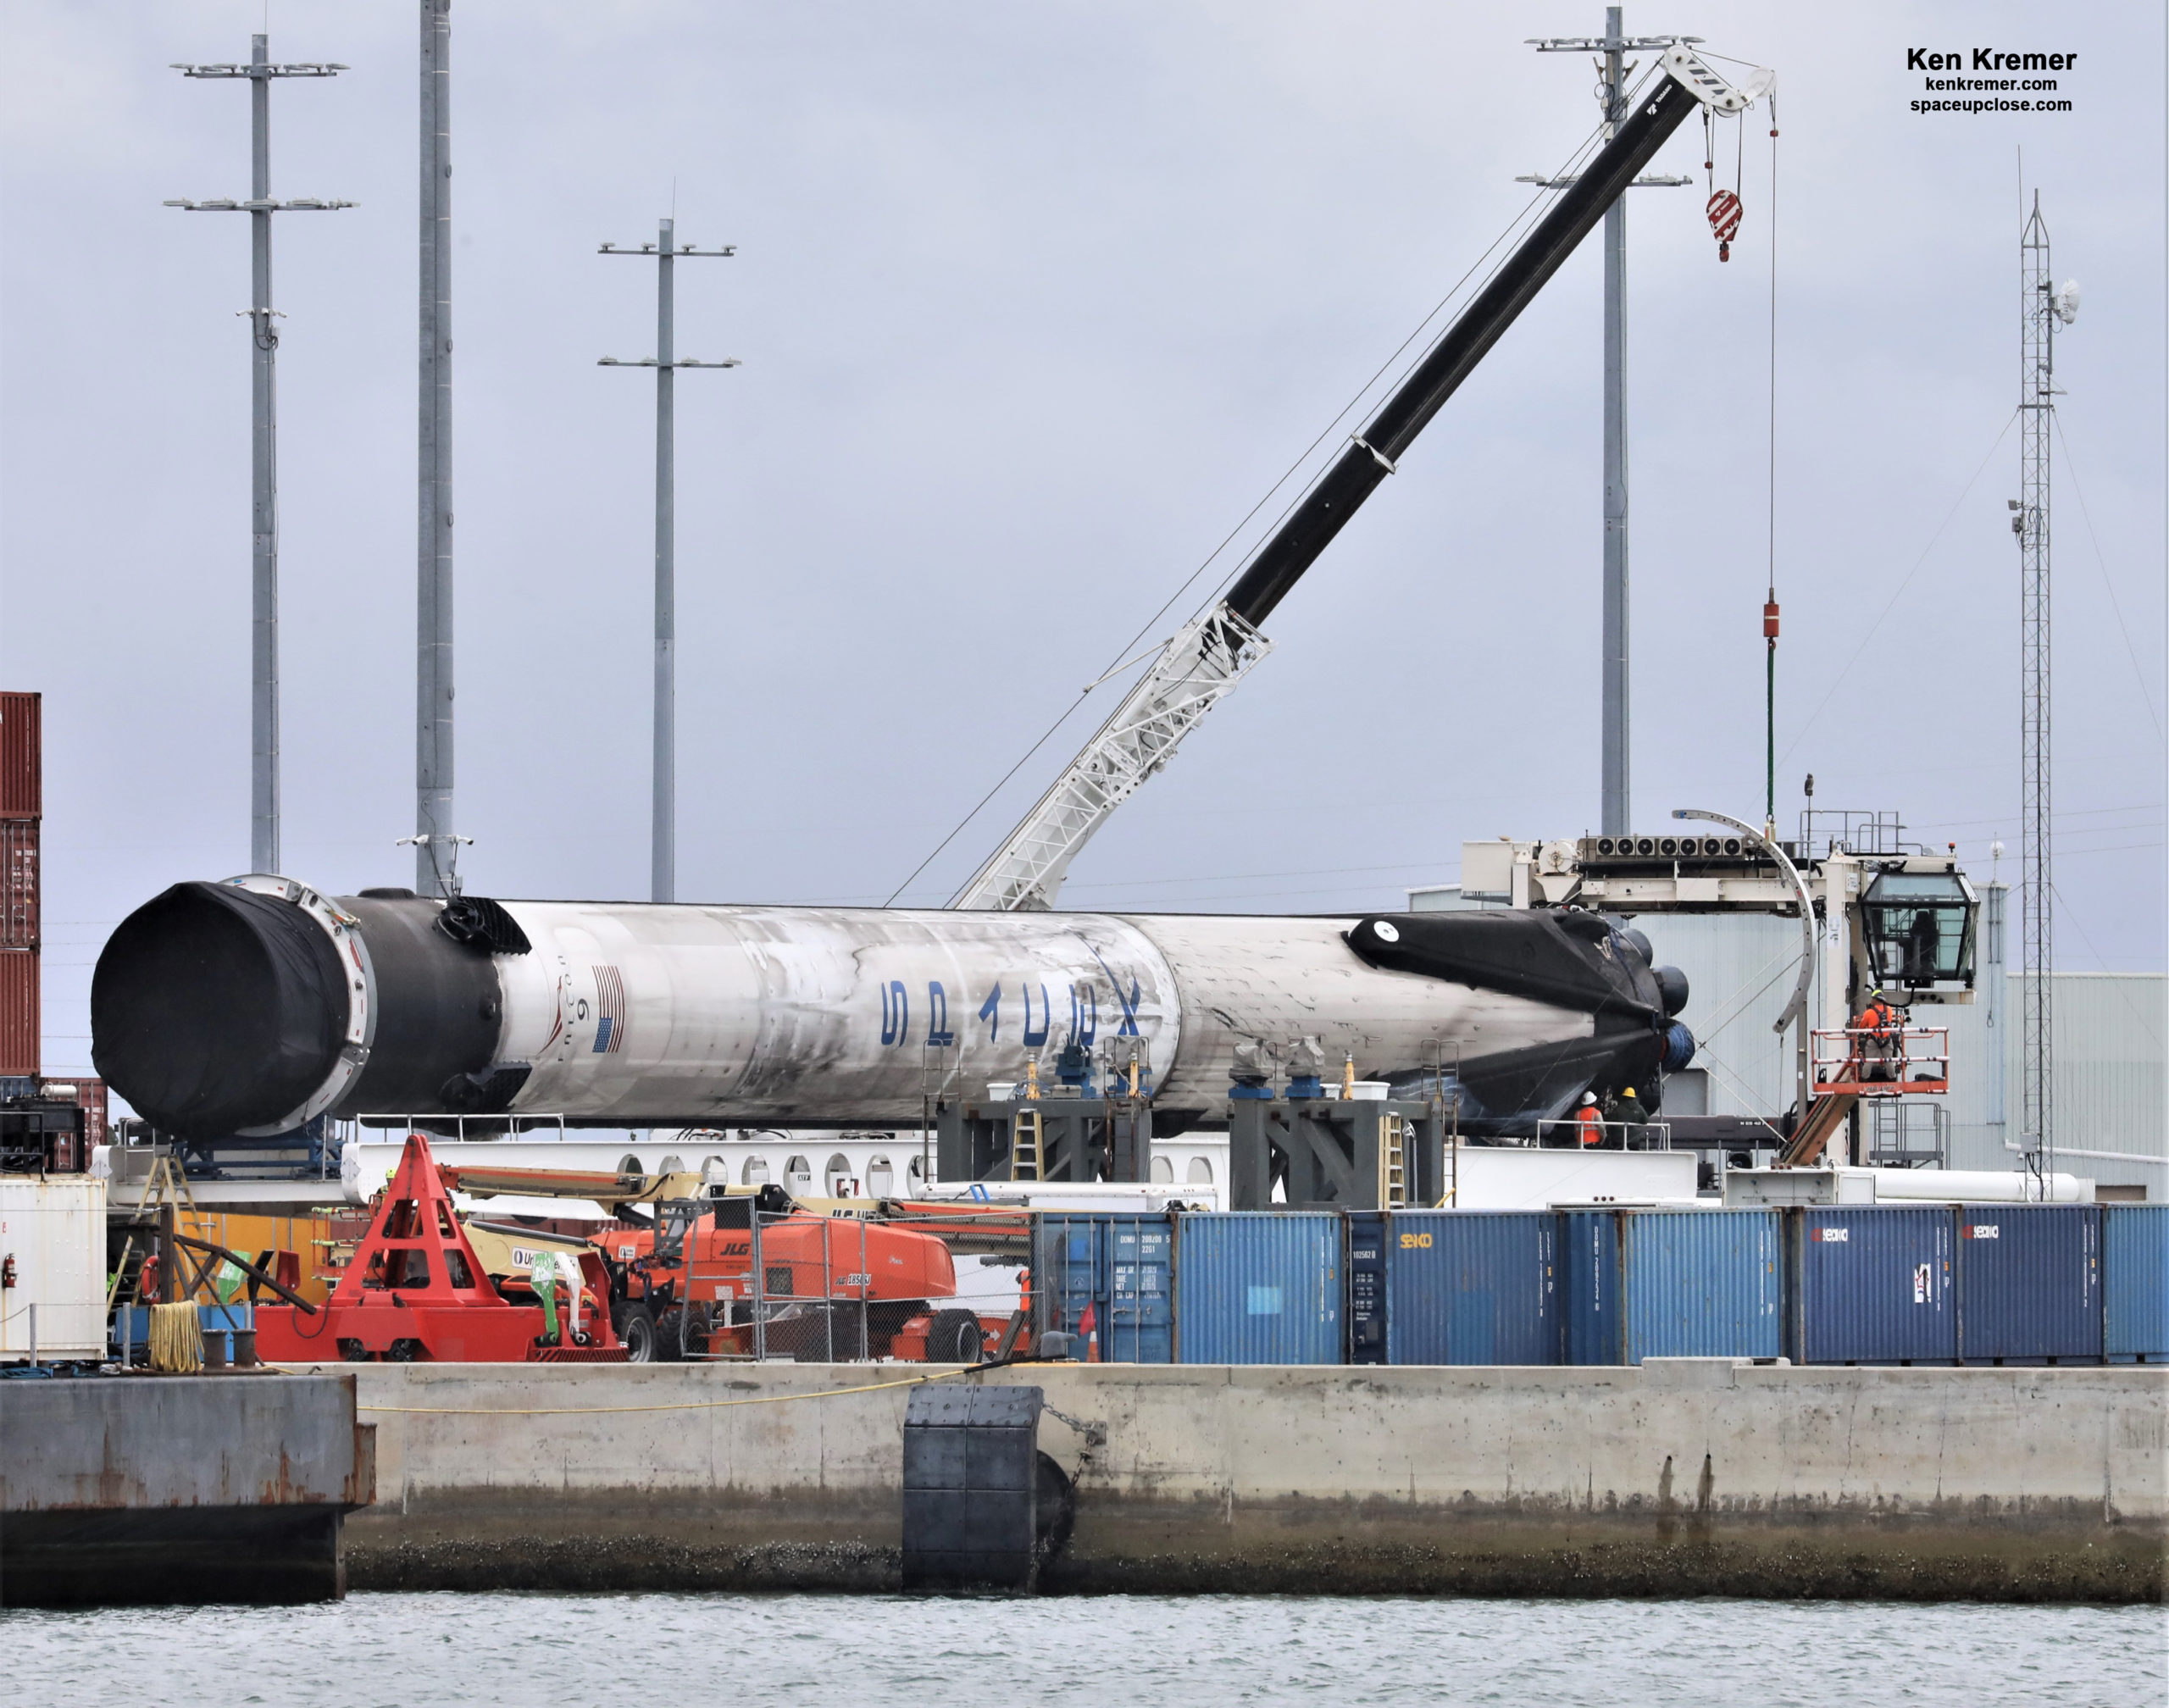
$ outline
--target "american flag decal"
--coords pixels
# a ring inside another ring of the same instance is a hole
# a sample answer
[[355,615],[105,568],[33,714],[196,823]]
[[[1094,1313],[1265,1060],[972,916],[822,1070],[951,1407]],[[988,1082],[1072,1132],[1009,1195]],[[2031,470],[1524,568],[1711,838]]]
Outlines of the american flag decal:
[[598,1018],[593,1053],[618,1053],[622,1050],[624,1007],[624,995],[621,973],[614,966],[599,966],[592,968],[596,989]]

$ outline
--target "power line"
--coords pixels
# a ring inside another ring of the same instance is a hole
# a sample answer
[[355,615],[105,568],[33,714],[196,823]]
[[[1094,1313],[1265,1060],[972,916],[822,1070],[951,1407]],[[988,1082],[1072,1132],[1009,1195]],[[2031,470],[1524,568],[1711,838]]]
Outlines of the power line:
[[1824,696],[1779,757],[1780,764],[1789,757],[1833,698],[1879,629],[1894,611],[1906,591],[1933,552],[2019,415],[2015,409],[1933,535],[1873,623],[1868,628]]

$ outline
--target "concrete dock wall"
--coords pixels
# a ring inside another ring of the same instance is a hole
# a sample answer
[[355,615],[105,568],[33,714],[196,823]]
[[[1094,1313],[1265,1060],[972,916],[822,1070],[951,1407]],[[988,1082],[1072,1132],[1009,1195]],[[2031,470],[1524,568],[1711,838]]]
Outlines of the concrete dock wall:
[[374,1499],[373,1430],[357,1418],[353,1377],[326,1374],[296,1378],[267,1375],[0,1381],[0,1605],[78,1605],[172,1602],[287,1603],[334,1599],[339,1594],[341,1515]]
[[[1044,1590],[1775,1595],[2122,1601],[2163,1600],[2169,1500],[2163,1438],[2169,1368],[1803,1368],[1684,1359],[1618,1369],[1035,1366],[957,1378],[1040,1385],[1050,1407],[1040,1445],[1074,1481],[1074,1528],[1040,1576]],[[813,1397],[901,1376],[895,1367],[590,1367],[576,1370],[414,1365],[359,1370],[360,1417],[378,1427],[378,1503],[348,1521],[347,1567],[355,1588],[894,1588],[898,1584],[904,1385]]]

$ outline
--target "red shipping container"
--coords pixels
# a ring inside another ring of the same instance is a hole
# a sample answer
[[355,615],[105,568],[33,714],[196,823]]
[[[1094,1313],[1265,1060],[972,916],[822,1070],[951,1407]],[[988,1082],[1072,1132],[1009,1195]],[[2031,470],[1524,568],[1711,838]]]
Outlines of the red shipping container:
[[0,692],[0,818],[35,818],[42,817],[42,695],[33,692]]
[[0,950],[37,950],[40,946],[40,895],[39,868],[41,820],[0,818]]
[[86,1148],[107,1144],[109,1124],[108,1088],[101,1079],[87,1075],[40,1081],[37,1094],[40,1097],[74,1102],[85,1111],[84,1140]]
[[0,1076],[37,1076],[40,1072],[41,1022],[40,1018],[40,957],[35,950],[0,950]]

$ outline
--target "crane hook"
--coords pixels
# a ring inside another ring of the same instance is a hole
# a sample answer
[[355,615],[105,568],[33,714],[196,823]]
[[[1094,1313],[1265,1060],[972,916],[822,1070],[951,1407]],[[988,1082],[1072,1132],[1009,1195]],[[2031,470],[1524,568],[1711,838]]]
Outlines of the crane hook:
[[1718,190],[1710,197],[1706,208],[1707,218],[1719,244],[1720,262],[1728,261],[1730,241],[1737,235],[1742,219],[1742,205],[1737,194],[1728,190]]

